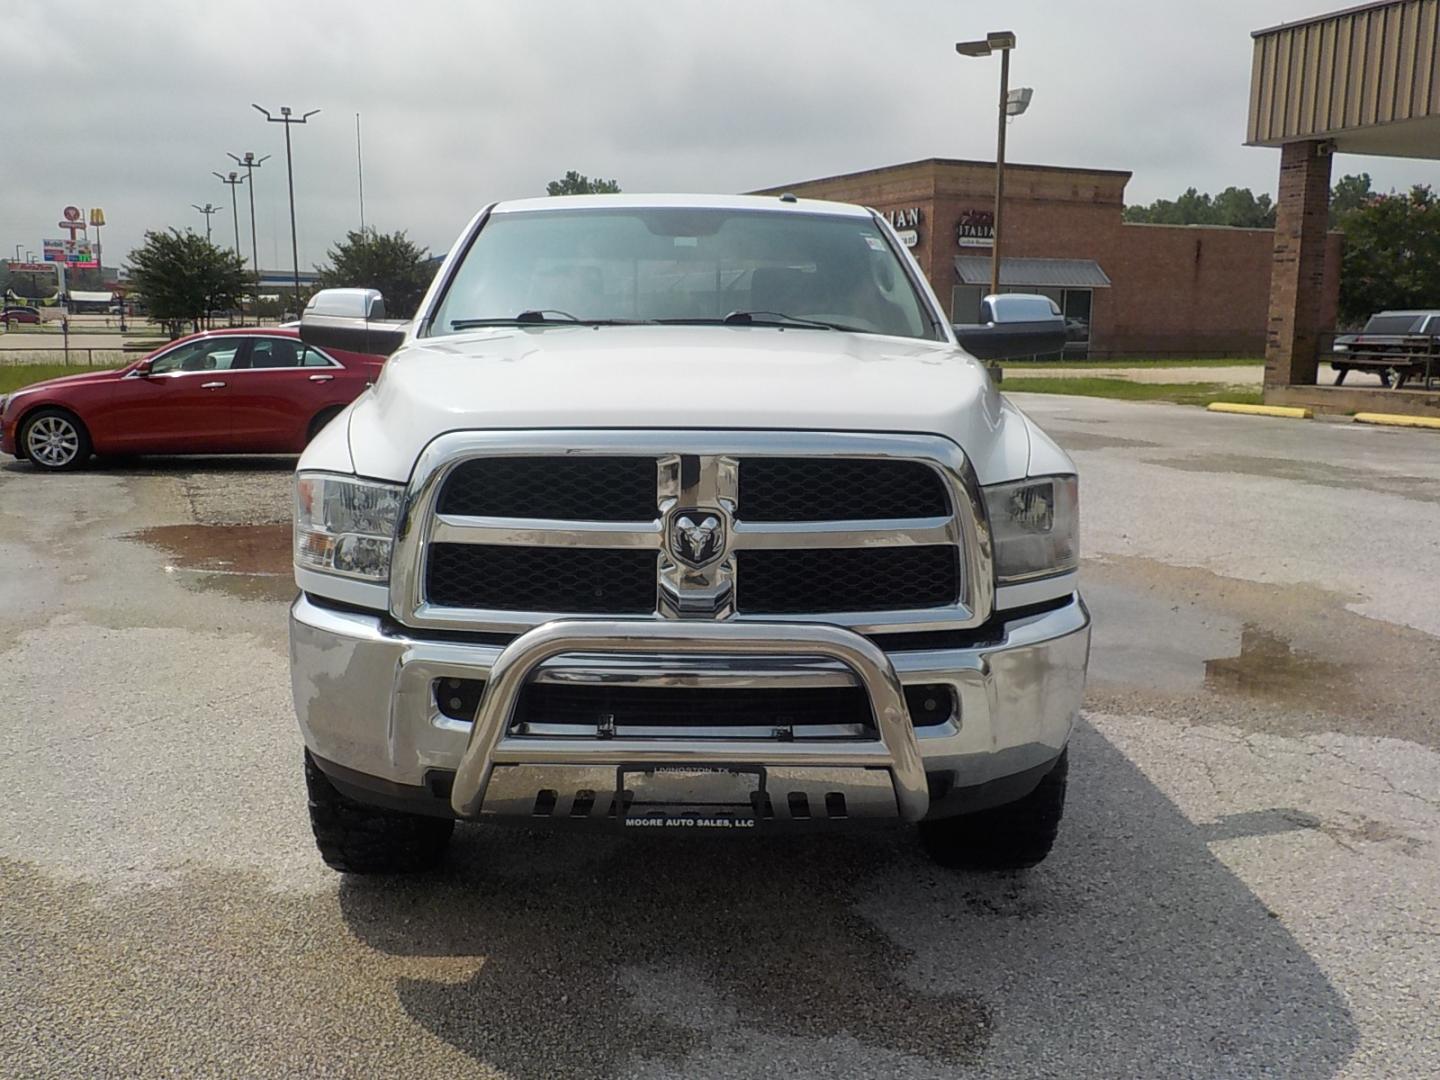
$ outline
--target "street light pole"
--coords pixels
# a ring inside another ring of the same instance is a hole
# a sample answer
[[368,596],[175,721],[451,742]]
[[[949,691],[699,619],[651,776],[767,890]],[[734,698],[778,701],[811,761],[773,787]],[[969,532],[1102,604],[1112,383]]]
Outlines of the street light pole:
[[235,253],[241,260],[243,266],[243,256],[240,249],[240,238],[238,222],[238,193],[234,191],[235,186],[245,183],[245,179],[239,176],[237,171],[231,171],[227,176],[218,172],[211,172],[222,182],[231,188],[232,211],[234,219],[235,247]]
[[205,215],[206,223],[206,237],[208,243],[211,238],[211,215],[223,208],[207,202],[203,207],[196,204],[191,204],[193,209]]
[[311,116],[318,114],[318,109],[309,111],[295,119],[289,106],[281,107],[279,117],[275,116],[261,106],[252,103],[252,107],[264,115],[267,121],[284,124],[285,135],[291,228],[292,234],[292,260],[294,279],[294,297],[297,315],[300,310],[300,282],[298,266],[298,236],[296,226],[295,203],[293,177],[293,161],[290,129],[292,124],[305,124]]
[[236,163],[246,169],[249,187],[250,221],[252,237],[252,267],[258,283],[259,278],[257,237],[254,198],[253,169],[261,166],[270,155],[256,158],[253,152],[246,152],[243,158],[234,154],[228,154]]
[[[990,32],[984,40],[955,43],[956,53],[971,57],[984,57],[998,51],[1001,55],[1001,69],[998,117],[995,196],[992,231],[992,257],[990,294],[998,294],[1000,283],[1006,130],[1007,116],[1011,114],[1009,99],[1009,53],[1016,47],[1016,35],[1010,31]],[[1023,104],[1014,114],[1018,115],[1024,108]]]

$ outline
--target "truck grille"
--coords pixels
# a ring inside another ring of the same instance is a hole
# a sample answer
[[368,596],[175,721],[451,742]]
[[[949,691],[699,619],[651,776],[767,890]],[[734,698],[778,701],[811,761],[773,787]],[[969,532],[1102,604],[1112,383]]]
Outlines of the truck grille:
[[953,603],[958,593],[958,565],[954,547],[936,545],[919,547],[765,550],[737,552],[737,610],[742,613],[769,614],[793,614],[811,612],[820,607],[835,611],[867,611],[937,607]]
[[786,458],[747,457],[740,463],[738,517],[748,522],[777,522],[921,518],[946,516],[950,510],[943,482],[933,468],[919,462],[862,459]]
[[651,550],[577,549],[437,543],[430,547],[425,588],[432,603],[447,607],[594,614],[647,614],[656,610],[656,554]]
[[507,457],[479,458],[461,464],[450,475],[441,494],[438,507],[440,513],[457,515],[597,521],[649,521],[656,517],[656,463],[654,458],[600,456],[592,457]]
[[463,432],[438,438],[419,467],[409,522],[395,553],[398,616],[414,625],[492,632],[516,631],[570,614],[703,619],[796,617],[836,622],[869,632],[960,628],[976,624],[975,593],[988,604],[988,568],[973,489],[955,470],[967,467],[952,443],[935,437],[791,432]]
[[793,728],[798,737],[805,727],[821,725],[852,725],[857,729],[870,729],[872,721],[868,695],[861,686],[769,689],[573,686],[533,683],[524,687],[515,711],[515,728],[521,733],[533,725],[567,724],[587,727],[724,728],[734,727]]

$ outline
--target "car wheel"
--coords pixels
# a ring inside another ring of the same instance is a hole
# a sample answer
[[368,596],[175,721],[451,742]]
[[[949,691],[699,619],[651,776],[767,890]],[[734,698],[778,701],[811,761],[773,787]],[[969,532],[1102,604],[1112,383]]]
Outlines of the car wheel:
[[454,819],[411,814],[361,803],[339,792],[306,752],[303,759],[309,803],[309,814],[317,847],[325,863],[334,870],[357,874],[413,873],[433,868],[441,861],[454,829]]
[[342,410],[341,406],[322,410],[311,422],[307,432],[306,441],[307,446]]
[[79,468],[92,454],[91,440],[83,423],[70,412],[57,408],[41,408],[25,420],[20,441],[26,457],[37,467],[53,471]]
[[982,870],[1011,870],[1032,867],[1045,859],[1053,846],[1063,814],[1068,772],[1068,750],[1059,759],[1031,793],[1018,801],[971,814],[921,823],[919,827],[922,845],[933,860],[946,867]]

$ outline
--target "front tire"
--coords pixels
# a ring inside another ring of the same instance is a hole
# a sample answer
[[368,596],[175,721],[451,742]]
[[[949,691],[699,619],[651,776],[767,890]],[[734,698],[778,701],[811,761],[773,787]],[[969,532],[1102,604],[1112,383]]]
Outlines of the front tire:
[[922,845],[933,860],[945,867],[981,870],[1012,870],[1032,867],[1043,861],[1052,849],[1063,814],[1068,772],[1068,754],[1066,750],[1031,793],[1018,801],[971,814],[921,823],[919,827]]
[[52,407],[38,409],[25,419],[20,435],[20,445],[26,457],[38,468],[49,471],[60,471],[80,468],[89,458],[93,449],[88,432],[79,418],[67,410]]
[[316,843],[324,863],[336,871],[357,874],[413,873],[431,869],[441,861],[454,829],[455,820],[400,812],[357,802],[338,791],[307,752],[303,759],[309,803],[309,814]]
[[306,439],[306,445],[313,441],[324,428],[342,411],[343,407],[336,406],[323,410],[313,418],[307,430]]

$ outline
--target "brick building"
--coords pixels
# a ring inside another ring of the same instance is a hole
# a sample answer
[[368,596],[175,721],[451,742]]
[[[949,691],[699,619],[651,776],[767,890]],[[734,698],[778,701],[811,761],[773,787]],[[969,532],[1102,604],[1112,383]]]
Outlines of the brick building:
[[[1001,289],[1045,293],[1061,305],[1070,328],[1071,351],[1102,358],[1113,355],[1263,355],[1265,351],[1271,271],[1276,240],[1271,229],[1126,224],[1122,218],[1129,172],[1007,163]],[[940,159],[927,160],[768,188],[762,194],[786,193],[869,205],[887,216],[911,248],[954,322],[974,321],[989,282],[994,188],[994,163]],[[1327,241],[1323,319],[1333,328],[1338,297],[1340,237],[1332,234]]]

